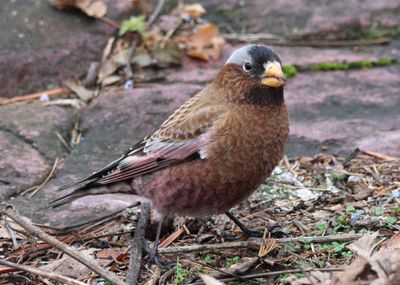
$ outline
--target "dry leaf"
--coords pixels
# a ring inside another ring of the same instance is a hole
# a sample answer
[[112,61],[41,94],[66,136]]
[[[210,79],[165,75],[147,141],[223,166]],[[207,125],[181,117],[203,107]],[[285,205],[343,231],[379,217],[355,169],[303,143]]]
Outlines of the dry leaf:
[[187,43],[192,47],[196,49],[201,49],[211,45],[212,43],[212,39],[217,36],[218,36],[219,33],[218,28],[215,24],[202,24],[204,25],[199,25],[196,32],[188,38]]
[[[63,275],[67,276],[71,278],[79,278],[88,274],[92,271],[83,264],[78,261],[67,255],[64,255],[61,259],[53,261],[51,263],[38,267],[46,271],[59,273]],[[89,259],[93,259],[93,253],[96,249],[87,249],[79,252],[84,256]]]
[[206,13],[206,11],[203,6],[199,3],[194,3],[196,4],[187,5],[183,7],[183,12],[191,17],[195,19],[200,17]]
[[80,10],[88,16],[98,18],[100,18],[106,15],[107,11],[107,7],[105,3],[101,1],[81,0],[49,0],[50,4],[57,8],[61,10],[63,10],[71,8],[75,8]]
[[263,257],[267,255],[270,252],[277,248],[278,246],[276,241],[272,239],[263,239],[259,249],[258,255],[259,257]]
[[221,282],[213,277],[203,274],[199,274],[199,275],[203,281],[206,285],[223,285],[225,284]]
[[206,24],[198,26],[197,32],[189,37],[186,42],[191,49],[186,53],[191,57],[206,61],[213,59],[217,59],[220,57],[222,49],[225,43],[225,40],[219,36],[219,31],[217,26],[213,24]]
[[120,254],[124,253],[124,250],[119,248],[105,248],[107,249],[103,249],[98,252],[97,253],[96,255],[98,259],[105,259],[112,260],[117,258]]
[[79,83],[71,81],[63,83],[65,86],[74,93],[81,99],[86,102],[87,102],[94,97],[94,92],[90,90],[85,88],[84,86]]
[[90,4],[86,6],[80,6],[79,8],[87,15],[91,17],[98,18],[100,18],[106,15],[107,11],[107,7],[104,2],[99,1],[97,1]]
[[365,258],[367,258],[371,255],[373,247],[373,243],[377,237],[378,236],[378,232],[374,232],[374,233],[361,237],[361,238],[347,246],[352,252]]

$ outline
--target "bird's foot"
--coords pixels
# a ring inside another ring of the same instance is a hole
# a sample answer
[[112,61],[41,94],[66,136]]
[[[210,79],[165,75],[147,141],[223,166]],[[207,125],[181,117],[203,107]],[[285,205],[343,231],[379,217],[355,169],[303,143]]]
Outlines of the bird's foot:
[[[260,238],[264,237],[264,232],[259,231],[251,230],[248,228],[239,220],[232,214],[230,212],[226,212],[226,214],[241,230],[248,238]],[[266,234],[271,237],[273,238],[277,238],[288,237],[288,235],[283,231],[282,227],[278,224],[274,224],[274,225],[268,227],[267,230]]]
[[277,224],[275,224],[268,227],[268,232],[271,237],[276,238],[288,238],[289,236],[283,229],[281,225]]
[[161,260],[158,254],[157,248],[151,248],[151,249],[148,256],[148,263],[153,264],[157,266],[162,269],[168,270],[172,268],[176,265],[174,262],[165,262]]

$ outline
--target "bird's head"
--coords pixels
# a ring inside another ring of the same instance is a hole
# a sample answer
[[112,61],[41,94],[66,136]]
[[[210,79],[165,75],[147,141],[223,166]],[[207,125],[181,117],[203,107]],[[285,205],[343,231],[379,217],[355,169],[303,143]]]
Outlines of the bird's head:
[[283,89],[286,79],[281,66],[281,60],[279,56],[274,50],[263,45],[258,45],[255,44],[242,47],[234,51],[228,59],[225,65],[215,79],[217,85],[225,89],[224,92],[229,100],[241,101],[253,104],[262,105],[271,105],[283,103]]

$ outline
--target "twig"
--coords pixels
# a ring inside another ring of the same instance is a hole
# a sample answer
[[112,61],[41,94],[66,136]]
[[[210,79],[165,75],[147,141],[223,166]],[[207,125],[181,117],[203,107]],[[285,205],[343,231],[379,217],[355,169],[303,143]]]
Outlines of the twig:
[[241,263],[236,264],[224,270],[224,273],[219,272],[214,274],[211,274],[212,277],[216,278],[220,278],[224,277],[224,274],[236,274],[234,275],[242,274],[249,270],[249,269],[253,267],[258,263],[260,259],[257,257],[252,257],[251,259]]
[[168,280],[173,276],[175,272],[175,268],[174,267],[170,269],[162,275],[161,276],[159,282],[160,285],[164,285],[169,284],[171,283],[168,283]]
[[69,152],[71,152],[71,148],[70,146],[65,140],[61,134],[57,131],[56,130],[56,135],[59,139],[63,145],[68,151]]
[[5,225],[5,227],[10,236],[10,237],[12,241],[14,251],[15,249],[16,251],[19,247],[18,241],[17,241],[14,230],[11,228],[7,220],[8,219],[4,219]]
[[[241,276],[241,278],[246,279],[258,278],[270,276],[274,276],[284,274],[304,273],[316,271],[327,272],[331,272],[342,271],[345,269],[337,268],[307,268],[305,269],[299,269],[285,270],[269,272],[265,272],[259,273],[249,274]],[[222,278],[224,279],[219,279],[219,281],[226,282],[233,281],[237,279],[235,278]],[[200,285],[205,284],[202,282],[196,282],[192,283],[187,284],[189,285]]]
[[[302,199],[298,198],[300,199],[296,199],[285,202],[278,205],[275,205],[259,211],[248,215],[242,218],[241,220],[250,220],[265,212],[275,209],[275,208],[279,208],[297,203],[302,201]],[[296,187],[299,188],[301,187]]]
[[154,285],[158,284],[158,282],[161,276],[161,268],[155,265],[154,264],[151,268],[153,271],[153,273],[150,279],[148,279],[144,285]]
[[50,279],[54,280],[63,284],[74,285],[85,285],[85,283],[79,281],[59,274],[53,272],[49,272],[41,270],[36,268],[30,267],[24,265],[13,263],[3,259],[0,259],[0,264],[13,268],[23,271],[31,273],[36,275],[43,276]]
[[159,0],[156,7],[155,8],[153,12],[149,17],[147,23],[147,28],[149,28],[154,22],[158,16],[162,9],[165,3],[165,0]]
[[67,245],[61,242],[55,238],[49,235],[43,231],[39,228],[33,225],[27,220],[23,217],[18,214],[10,205],[5,205],[4,209],[0,213],[10,218],[16,223],[22,227],[33,235],[39,238],[45,242],[51,245],[70,256],[79,262],[85,265],[92,270],[107,280],[112,284],[119,285],[126,285],[123,281],[118,278],[114,273],[107,271],[91,259],[87,258]]
[[150,207],[149,203],[142,203],[141,210],[139,220],[136,228],[133,240],[130,241],[131,246],[130,257],[127,278],[127,285],[136,285],[139,275],[141,263],[142,253],[143,255],[143,249],[145,245],[145,233],[149,218],[150,214]]
[[28,198],[31,198],[39,192],[48,182],[53,176],[58,164],[59,160],[59,158],[57,157],[54,162],[52,167],[49,173],[45,179],[32,193],[28,195]]
[[119,29],[120,27],[120,25],[118,23],[111,19],[107,17],[103,16],[103,17],[96,18],[101,21],[102,21],[107,24],[116,29]]
[[[164,248],[159,248],[159,254],[182,253],[187,252],[209,250],[218,249],[237,248],[241,248],[252,247],[257,248],[262,244],[263,239],[250,239],[252,240],[244,241],[230,242],[215,244],[199,244],[195,245],[183,246]],[[288,238],[274,239],[278,243],[287,243],[298,242],[306,244],[312,243],[321,243],[337,241],[350,241],[359,238],[363,236],[363,234],[354,234],[352,235],[340,235],[320,236],[316,236]]]
[[225,38],[227,40],[233,40],[245,42],[251,41],[268,40],[284,40],[279,36],[272,34],[266,33],[248,34],[250,33],[242,34],[235,33],[231,33],[229,34],[222,34],[221,36]]
[[182,24],[183,22],[182,20],[178,20],[180,21],[173,27],[169,30],[168,31],[165,36],[162,40],[160,44],[161,49],[164,49],[167,42],[175,33],[179,28]]
[[222,34],[223,37],[228,40],[244,42],[265,41],[272,45],[291,46],[303,46],[326,47],[356,46],[375,45],[388,44],[391,40],[390,38],[384,37],[376,39],[346,40],[303,40],[285,39],[275,35],[271,34],[264,34]]
[[[193,260],[188,260],[188,262],[196,264],[201,266],[204,267],[211,269],[220,273],[221,274],[229,276],[235,278],[235,280],[246,281],[245,279],[240,276],[230,272],[222,270],[213,266],[200,262]],[[216,278],[215,276],[214,278]],[[253,283],[252,281],[251,283]]]
[[173,233],[161,242],[158,246],[158,248],[163,248],[167,247],[171,244],[183,234],[185,230],[183,229],[185,228],[181,227]]
[[390,156],[380,153],[372,151],[366,150],[360,150],[361,153],[378,159],[387,161],[398,160],[400,159],[400,158],[398,158]]
[[0,105],[4,105],[17,102],[24,101],[33,100],[39,98],[43,95],[53,96],[61,94],[65,92],[65,89],[63,88],[57,88],[55,89],[49,90],[25,95],[17,96],[14,97],[9,99],[0,100]]

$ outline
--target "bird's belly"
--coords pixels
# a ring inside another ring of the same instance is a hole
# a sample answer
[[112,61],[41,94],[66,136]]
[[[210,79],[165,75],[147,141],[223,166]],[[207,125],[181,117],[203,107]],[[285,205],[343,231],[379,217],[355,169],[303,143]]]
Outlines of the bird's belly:
[[140,194],[152,200],[154,207],[161,213],[165,215],[177,215],[197,217],[223,213],[247,198],[265,179],[272,171],[260,156],[257,161],[252,160],[252,164],[245,166],[245,163],[231,163],[202,160],[184,164],[160,171],[157,175],[141,179],[141,181],[137,181],[133,186]]

